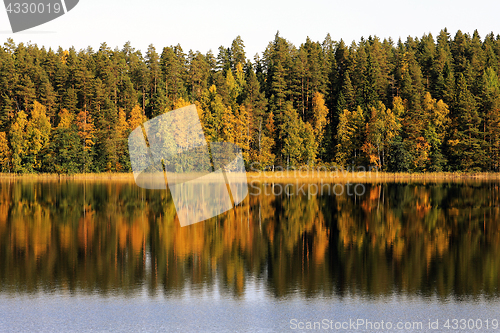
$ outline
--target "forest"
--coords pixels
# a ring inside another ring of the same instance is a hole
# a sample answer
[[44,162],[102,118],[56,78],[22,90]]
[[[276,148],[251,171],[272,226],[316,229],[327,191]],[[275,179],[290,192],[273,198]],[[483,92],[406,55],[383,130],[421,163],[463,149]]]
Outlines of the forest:
[[243,40],[238,35],[229,47],[220,46],[216,55],[212,52],[184,51],[180,45],[164,47],[161,51],[150,45],[144,54],[127,43],[119,50],[102,43],[97,51],[90,48],[79,50],[50,49],[34,44],[17,44],[9,38],[0,49],[0,171],[4,173],[54,173],[131,172],[127,140],[130,131],[151,118],[183,106],[196,104],[207,140],[232,142],[242,147],[245,162],[255,170],[274,166],[290,167],[307,166],[364,166],[392,172],[498,172],[500,167],[500,35],[489,34],[482,38],[476,30],[471,34],[458,31],[453,35],[443,28],[435,38],[430,34],[396,41],[370,36],[348,45],[342,40],[334,41],[329,34],[321,43],[307,39],[298,48],[278,33],[262,53],[247,57]]

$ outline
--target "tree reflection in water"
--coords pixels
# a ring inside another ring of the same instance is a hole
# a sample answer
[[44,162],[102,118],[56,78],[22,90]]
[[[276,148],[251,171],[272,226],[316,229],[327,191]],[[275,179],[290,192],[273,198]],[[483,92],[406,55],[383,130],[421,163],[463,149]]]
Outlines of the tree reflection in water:
[[363,196],[303,195],[256,195],[258,189],[268,185],[253,185],[250,189],[253,194],[234,210],[211,220],[181,228],[175,216],[175,209],[167,191],[144,190],[126,181],[4,181],[0,182],[0,291],[4,293],[30,293],[40,291],[96,292],[128,295],[136,293],[145,286],[151,294],[181,295],[186,288],[194,290],[218,288],[221,292],[238,297],[244,295],[249,279],[259,279],[271,295],[278,298],[297,293],[307,297],[319,295],[340,297],[351,293],[365,298],[394,294],[453,296],[498,296],[500,284],[500,212],[499,185],[495,183],[393,183],[365,184],[366,192]]

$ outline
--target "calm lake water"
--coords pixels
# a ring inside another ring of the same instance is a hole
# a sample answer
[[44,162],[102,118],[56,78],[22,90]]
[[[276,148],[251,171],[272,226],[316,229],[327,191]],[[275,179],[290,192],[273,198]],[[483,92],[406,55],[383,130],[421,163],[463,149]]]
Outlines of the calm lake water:
[[181,228],[168,192],[142,189],[127,181],[57,181],[1,180],[0,185],[0,331],[14,332],[27,331],[148,331],[278,332],[287,331],[404,332],[431,332],[500,331],[500,185],[496,182],[472,182],[438,183],[427,182],[364,184],[350,190],[344,185],[322,194],[307,184],[300,190],[301,184],[249,184],[250,195],[236,209],[211,220]]

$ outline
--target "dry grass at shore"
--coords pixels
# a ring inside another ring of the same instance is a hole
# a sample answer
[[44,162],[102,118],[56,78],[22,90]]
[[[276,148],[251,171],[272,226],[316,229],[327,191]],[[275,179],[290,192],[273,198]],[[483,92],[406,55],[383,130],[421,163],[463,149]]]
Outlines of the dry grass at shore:
[[16,180],[29,181],[64,181],[68,180],[83,181],[129,181],[133,182],[134,178],[133,173],[90,173],[68,174],[54,174],[50,173],[30,174],[12,174],[0,173],[0,181]]
[[390,182],[412,182],[416,181],[431,182],[484,181],[500,181],[500,173],[450,173],[446,172],[426,173],[395,173],[377,172],[373,171],[369,172],[349,172],[348,171],[309,171],[257,172],[247,173],[247,177],[249,181],[281,182],[319,182],[323,181],[324,183],[331,182],[344,183],[348,182],[355,183]]
[[[312,182],[319,183],[322,181],[325,183],[333,182],[340,183],[352,182],[361,183],[384,182],[412,182],[416,181],[431,182],[450,182],[473,181],[500,181],[500,173],[450,173],[446,172],[428,173],[404,173],[368,172],[326,171],[302,171],[295,170],[291,171],[248,172],[247,177],[248,181],[283,183],[298,182]],[[10,174],[0,173],[0,181],[18,180],[35,181],[117,181],[134,182],[134,177],[132,173],[92,173],[70,174]]]

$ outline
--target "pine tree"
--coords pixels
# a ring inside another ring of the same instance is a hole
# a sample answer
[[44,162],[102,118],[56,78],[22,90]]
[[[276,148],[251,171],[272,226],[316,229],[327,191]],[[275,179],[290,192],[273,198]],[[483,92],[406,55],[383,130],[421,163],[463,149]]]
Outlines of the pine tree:
[[231,50],[222,46],[220,46],[218,50],[220,50],[219,51],[216,62],[217,64],[217,70],[220,71],[224,72],[224,73],[231,68]]
[[47,113],[52,125],[54,120],[57,102],[57,96],[50,82],[47,78],[44,78],[43,82],[40,88],[40,100],[41,104],[45,105],[47,109]]
[[303,123],[299,117],[297,111],[294,109],[292,103],[287,102],[284,111],[283,122],[280,127],[280,132],[279,136],[283,143],[283,147],[281,151],[284,159],[284,164],[288,167],[296,167],[299,163],[303,154],[303,137],[300,136],[303,129]]
[[13,119],[15,113],[13,105],[13,100],[8,97],[9,96],[4,96],[4,104],[0,110],[0,130],[6,131],[9,127],[12,119]]
[[159,57],[153,44],[150,44],[146,53],[146,58],[145,56],[146,64],[148,69],[149,77],[149,93],[151,94],[156,93],[158,84],[160,80],[160,68]]
[[176,52],[174,47],[167,47],[163,49],[160,61],[161,65],[163,81],[165,82],[166,93],[168,100],[173,101],[177,100],[180,97],[187,97],[186,89],[184,83],[184,79],[186,75],[185,60],[182,52],[180,51]]
[[16,101],[20,110],[28,111],[29,107],[33,104],[36,96],[36,92],[35,87],[31,79],[28,75],[25,74],[20,77],[17,87],[16,95],[17,95]]
[[313,166],[316,161],[316,157],[318,153],[318,143],[316,139],[314,134],[314,130],[310,122],[303,122],[299,119],[301,126],[301,133],[300,133],[302,140],[303,146],[301,160],[300,162],[309,166]]
[[424,81],[424,87],[428,92],[435,84],[433,74],[433,69],[435,52],[435,42],[432,34],[423,36],[418,45],[417,59],[421,68]]
[[456,95],[453,110],[453,116],[452,120],[454,125],[449,143],[450,147],[450,152],[456,169],[461,169],[467,171],[477,171],[481,170],[483,166],[487,165],[487,157],[484,150],[485,143],[483,139],[483,134],[480,130],[481,119],[479,115],[475,98],[469,90],[464,76],[461,72],[458,77]]
[[295,106],[299,112],[301,116],[302,120],[306,121],[307,97],[307,89],[308,79],[307,68],[308,64],[307,55],[305,48],[301,47],[297,53],[294,57],[291,72],[291,81],[290,94]]
[[455,72],[457,73],[465,74],[465,70],[467,66],[468,61],[467,56],[467,51],[468,47],[469,39],[468,35],[464,35],[459,29],[450,45],[451,52],[453,57],[454,67]]
[[498,171],[500,167],[500,81],[495,71],[491,68],[487,68],[482,78],[482,91],[481,95],[482,107],[482,114],[484,118],[483,127],[488,148],[488,155],[492,159],[488,169]]
[[305,103],[307,110],[307,116],[302,120],[306,121],[310,119],[311,115],[312,100],[315,92],[325,93],[327,89],[327,64],[322,49],[321,44],[317,42],[313,42],[308,38],[306,38],[306,42],[300,48],[304,49],[307,55],[305,91]]
[[278,116],[276,120],[280,122],[280,117],[284,112],[285,103],[289,96],[290,92],[288,83],[289,79],[288,74],[290,72],[291,64],[291,57],[289,51],[291,45],[277,33],[273,42],[268,47],[265,53],[265,61],[267,64],[267,89],[266,87],[267,94],[270,104],[271,110]]
[[57,126],[53,131],[51,136],[50,145],[48,152],[45,156],[46,169],[52,172],[69,174],[79,172],[81,169],[79,162],[81,158],[80,142],[77,131],[77,127],[74,120],[75,116],[66,109],[62,109],[59,113],[59,122]]
[[190,54],[189,59],[190,59],[189,70],[189,76],[190,96],[192,100],[200,100],[203,92],[206,88],[208,83],[209,71],[209,66],[204,56],[199,52],[194,53],[196,54]]
[[245,48],[244,43],[240,36],[238,36],[233,40],[230,51],[231,59],[231,69],[236,72],[237,66],[238,64],[243,65],[246,63],[246,57],[244,49]]

